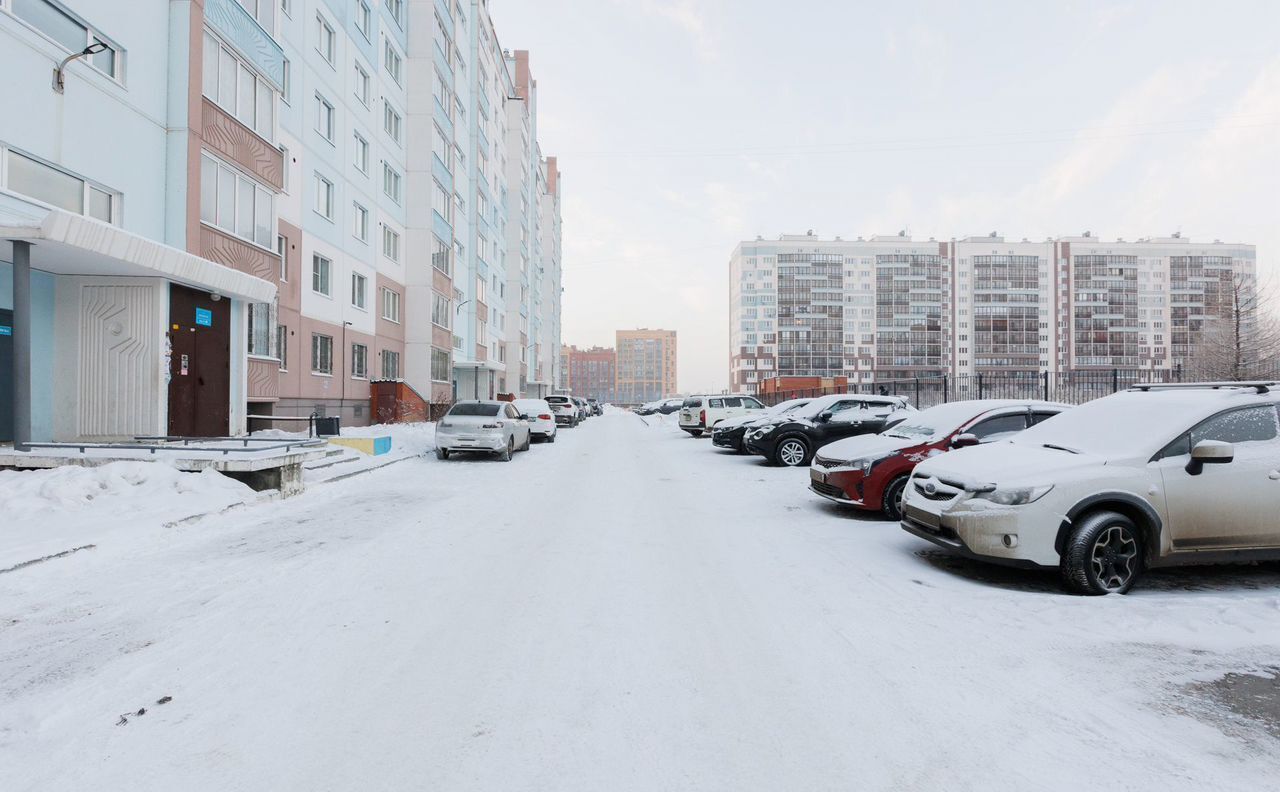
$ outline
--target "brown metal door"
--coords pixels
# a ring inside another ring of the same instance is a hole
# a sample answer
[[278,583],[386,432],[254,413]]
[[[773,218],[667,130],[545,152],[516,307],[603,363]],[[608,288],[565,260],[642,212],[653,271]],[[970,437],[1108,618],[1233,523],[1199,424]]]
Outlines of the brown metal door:
[[230,376],[230,305],[227,299],[213,300],[209,294],[173,284],[170,290],[170,341],[171,345],[168,434],[180,436],[226,436],[229,431]]

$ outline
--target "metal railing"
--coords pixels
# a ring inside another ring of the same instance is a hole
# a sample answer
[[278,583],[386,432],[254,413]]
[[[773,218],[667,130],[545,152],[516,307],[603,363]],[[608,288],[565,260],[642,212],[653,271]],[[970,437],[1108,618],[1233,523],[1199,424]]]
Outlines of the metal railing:
[[[795,398],[812,398],[836,394],[872,394],[904,396],[918,409],[954,401],[995,398],[1032,399],[1071,404],[1078,404],[1142,384],[1162,385],[1193,384],[1209,378],[1195,376],[1194,372],[1179,369],[1167,370],[1133,369],[1079,369],[1048,372],[1014,371],[889,379],[820,388],[785,389],[777,392],[756,394],[767,406]],[[1261,381],[1280,380],[1280,370],[1271,375],[1255,378],[1240,385],[1254,385]]]

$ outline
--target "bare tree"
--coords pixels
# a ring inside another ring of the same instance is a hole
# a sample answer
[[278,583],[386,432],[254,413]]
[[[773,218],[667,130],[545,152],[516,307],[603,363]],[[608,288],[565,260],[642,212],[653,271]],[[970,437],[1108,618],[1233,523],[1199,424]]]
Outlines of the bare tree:
[[1280,375],[1280,306],[1275,289],[1260,287],[1252,275],[1234,272],[1221,280],[1211,295],[1207,294],[1205,316],[1201,325],[1199,320],[1189,320],[1188,341],[1191,347],[1187,363],[1188,374],[1197,379],[1213,381],[1233,381],[1274,378]]

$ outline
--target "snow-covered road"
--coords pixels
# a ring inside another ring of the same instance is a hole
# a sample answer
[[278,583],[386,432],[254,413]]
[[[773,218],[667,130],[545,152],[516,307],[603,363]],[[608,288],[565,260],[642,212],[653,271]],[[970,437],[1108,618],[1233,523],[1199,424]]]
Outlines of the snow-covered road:
[[778,469],[713,450],[664,423],[613,412],[505,464],[483,460],[413,460],[311,491],[290,501],[256,505],[168,529],[145,520],[86,551],[0,576],[0,786],[7,790],[1043,790],[1236,790],[1272,788],[1280,774],[1280,740],[1184,691],[1187,683],[1274,664],[1280,652],[1280,577],[1275,567],[1157,574],[1131,596],[1088,599],[1061,596],[1053,578],[950,560],[891,524],[850,516],[806,492],[804,471]]

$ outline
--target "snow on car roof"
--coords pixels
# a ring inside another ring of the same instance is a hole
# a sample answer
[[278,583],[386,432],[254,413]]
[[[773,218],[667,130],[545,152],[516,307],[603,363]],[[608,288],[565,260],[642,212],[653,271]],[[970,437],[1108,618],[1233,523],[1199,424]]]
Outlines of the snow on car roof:
[[1208,388],[1120,392],[1087,402],[1026,430],[1010,440],[1016,444],[1049,445],[1110,457],[1154,452],[1205,416],[1235,404],[1270,403],[1276,401],[1275,396],[1261,400],[1253,389],[1231,389],[1213,390]]

